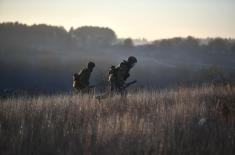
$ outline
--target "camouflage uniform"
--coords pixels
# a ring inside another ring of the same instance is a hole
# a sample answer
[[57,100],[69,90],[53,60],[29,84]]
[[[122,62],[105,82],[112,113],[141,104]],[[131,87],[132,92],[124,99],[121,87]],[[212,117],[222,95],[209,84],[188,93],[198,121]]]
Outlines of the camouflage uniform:
[[111,91],[113,91],[118,87],[117,83],[118,85],[117,81],[118,67],[117,68],[114,66],[113,65],[109,71],[109,77],[108,82],[109,80],[110,84]]
[[90,87],[89,82],[90,76],[92,72],[94,67],[95,67],[95,64],[93,62],[89,62],[87,67],[83,68],[79,73],[80,74],[76,73],[73,76],[73,87],[76,92],[78,91],[81,92],[86,93],[84,92],[89,92]]
[[117,67],[112,66],[109,72],[109,77],[110,87],[111,91],[117,91],[121,92],[123,90],[125,83],[125,82],[130,75],[129,72],[130,70],[134,65],[137,61],[135,57],[132,56],[128,58],[128,61],[126,61],[124,60],[120,65],[116,66]]

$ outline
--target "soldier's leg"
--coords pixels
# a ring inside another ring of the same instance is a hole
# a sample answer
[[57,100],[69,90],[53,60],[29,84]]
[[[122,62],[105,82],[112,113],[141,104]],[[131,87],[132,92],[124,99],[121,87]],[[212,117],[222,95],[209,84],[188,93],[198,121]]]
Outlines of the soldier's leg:
[[73,95],[77,95],[79,92],[79,90],[78,89],[73,87],[72,92]]
[[121,94],[122,97],[126,97],[127,95],[127,90],[126,89],[122,89],[120,94]]

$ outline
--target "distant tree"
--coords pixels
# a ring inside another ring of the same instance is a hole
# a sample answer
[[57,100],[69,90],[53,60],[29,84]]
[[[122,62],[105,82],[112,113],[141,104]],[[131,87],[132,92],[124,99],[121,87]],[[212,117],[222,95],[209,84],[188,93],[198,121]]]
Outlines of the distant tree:
[[106,47],[111,45],[115,42],[117,38],[115,32],[112,30],[108,28],[96,27],[89,26],[86,26],[78,28],[73,31],[73,34],[76,38],[80,46],[92,48],[93,47]]
[[235,53],[235,42],[231,43],[230,51],[231,53]]
[[199,47],[199,40],[194,38],[195,37],[189,36],[185,39],[184,43],[184,47],[188,49],[189,50],[197,50]]
[[34,48],[40,49],[38,48],[51,49],[55,50],[57,49],[66,46],[68,39],[69,36],[66,30],[62,27],[52,26],[44,24],[42,24],[29,26],[17,22],[13,23],[6,23],[0,24],[0,38],[1,46],[10,47]]
[[70,35],[71,34],[74,32],[74,28],[72,26],[69,31]]
[[167,50],[171,49],[172,45],[172,43],[167,39],[163,39],[159,41],[158,46],[161,50]]
[[128,48],[132,48],[134,45],[133,40],[130,38],[128,38],[124,40],[123,43],[124,47]]
[[211,52],[224,53],[228,52],[229,48],[228,40],[226,39],[218,38],[213,39],[209,40],[209,42],[207,46],[207,50],[209,50]]

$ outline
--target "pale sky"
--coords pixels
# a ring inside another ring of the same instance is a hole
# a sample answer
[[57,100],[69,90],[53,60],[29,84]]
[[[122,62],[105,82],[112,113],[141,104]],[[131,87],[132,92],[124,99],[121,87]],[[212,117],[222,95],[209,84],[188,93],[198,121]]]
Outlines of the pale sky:
[[71,26],[75,28],[86,25],[93,26],[100,26],[109,27],[114,30],[119,38],[124,38],[128,37],[137,38],[145,38],[150,40],[180,36],[184,37],[189,35],[202,38],[209,37],[218,37],[235,38],[235,0],[0,0],[0,22],[18,21],[22,23],[31,24],[35,24],[44,23],[52,25],[64,26],[68,31]]

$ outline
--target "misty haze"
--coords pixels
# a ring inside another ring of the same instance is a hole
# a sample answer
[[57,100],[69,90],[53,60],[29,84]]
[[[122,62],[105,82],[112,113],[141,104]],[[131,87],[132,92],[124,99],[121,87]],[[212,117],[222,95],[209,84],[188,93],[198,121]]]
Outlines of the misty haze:
[[0,69],[1,73],[0,82],[0,88],[2,91],[6,89],[32,91],[69,91],[72,87],[72,73],[79,72],[89,61],[93,61],[97,64],[92,75],[91,80],[92,85],[97,85],[97,87],[104,87],[107,82],[109,68],[113,65],[117,65],[123,60],[132,55],[137,56],[138,62],[131,72],[131,78],[139,80],[136,87],[147,87],[158,88],[171,87],[182,84],[189,85],[215,81],[220,82],[230,81],[232,82],[235,76],[235,40],[223,38],[212,38],[202,39],[189,36],[185,38],[178,37],[167,39],[156,40],[149,42],[145,39],[117,38],[115,31],[110,28],[85,26],[84,27],[72,28],[67,32],[63,27],[53,26],[42,24],[31,26],[15,22],[17,23],[0,23],[0,39],[1,43],[0,48]]
[[169,155],[234,155],[235,151],[235,30],[235,0],[84,0],[0,0],[0,155]]

